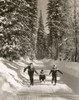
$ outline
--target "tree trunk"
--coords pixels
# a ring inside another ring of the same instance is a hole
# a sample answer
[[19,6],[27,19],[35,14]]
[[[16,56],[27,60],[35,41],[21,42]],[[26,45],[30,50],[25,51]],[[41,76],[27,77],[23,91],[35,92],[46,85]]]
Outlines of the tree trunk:
[[77,62],[77,28],[76,15],[76,0],[74,0],[74,27],[75,39],[75,62]]

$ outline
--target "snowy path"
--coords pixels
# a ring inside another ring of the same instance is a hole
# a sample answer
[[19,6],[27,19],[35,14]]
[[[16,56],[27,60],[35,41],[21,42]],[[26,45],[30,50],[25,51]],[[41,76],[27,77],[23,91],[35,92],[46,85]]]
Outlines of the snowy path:
[[[29,86],[29,82],[27,73],[23,73],[23,68],[20,68],[22,67],[17,64],[19,63],[10,63],[6,61],[4,62],[6,66],[2,65],[1,66],[3,66],[3,69],[2,68],[2,67],[1,67],[0,72],[1,70],[1,75],[5,75],[4,76],[7,80],[8,78],[8,85],[10,82],[10,84],[12,83],[14,85],[18,85],[16,86],[22,85],[22,87],[20,91],[18,92],[14,91],[14,92],[15,93],[11,94],[4,92],[3,97],[1,93],[0,95],[1,96],[0,100],[5,100],[6,97],[6,100],[79,100],[79,80],[78,78],[71,75],[65,72],[62,73],[64,73],[63,75],[59,74],[58,75],[57,81],[58,80],[56,85],[51,84],[51,74],[50,76],[48,75],[49,71],[48,69],[47,71],[45,67],[45,72],[47,77],[46,78],[46,82],[44,83],[40,83],[39,80],[39,76],[36,75],[36,73],[34,78],[35,78],[34,84],[35,82],[34,86]],[[37,69],[38,73],[41,69],[42,67],[42,62],[41,64],[41,68],[38,66],[39,68]],[[9,81],[11,77],[11,79],[13,80]],[[2,73],[6,73],[6,74],[2,74]],[[17,80],[19,81],[21,82],[17,82]],[[20,65],[22,64],[21,62]],[[24,76],[22,77],[19,76]],[[20,78],[21,80],[18,79]],[[38,64],[38,62],[36,63]],[[12,87],[11,85],[10,87]],[[44,70],[44,67],[43,68]],[[5,76],[6,75],[6,78]]]
[[[32,86],[27,85],[29,86],[25,85],[25,87],[21,90],[22,91],[18,93],[18,98],[22,98],[19,100],[79,100],[79,94],[75,93],[74,94],[74,89],[73,89],[75,86],[73,88],[72,84],[74,83],[71,83],[71,87],[70,87],[68,82],[71,77],[72,76],[64,77],[66,76],[66,74],[61,77],[63,78],[59,77],[58,76],[58,81],[56,85],[51,84],[51,77],[49,76],[47,76],[47,80],[46,83],[39,83],[38,79],[36,77],[35,82],[35,84],[36,85]],[[66,84],[64,80],[64,78],[66,78],[65,80],[68,80]],[[22,99],[23,96],[24,99]],[[29,82],[28,83],[29,85]]]

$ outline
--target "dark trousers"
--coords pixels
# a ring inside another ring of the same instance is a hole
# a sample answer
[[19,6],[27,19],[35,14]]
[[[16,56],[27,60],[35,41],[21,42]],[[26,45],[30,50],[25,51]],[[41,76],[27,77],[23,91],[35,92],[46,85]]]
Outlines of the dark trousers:
[[52,84],[54,80],[55,84],[57,83],[57,77],[58,76],[54,75],[52,77]]
[[34,85],[34,80],[33,75],[29,75],[30,83],[30,85]]
[[40,75],[39,78],[40,82],[45,80],[46,76],[45,78],[45,75]]

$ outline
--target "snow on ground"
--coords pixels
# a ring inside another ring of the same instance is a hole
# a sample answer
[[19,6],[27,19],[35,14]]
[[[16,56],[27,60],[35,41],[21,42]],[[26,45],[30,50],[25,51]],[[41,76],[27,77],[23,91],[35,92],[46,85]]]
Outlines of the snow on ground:
[[22,66],[20,67],[25,66],[25,67],[28,66],[24,63],[20,61],[12,61],[19,66]]
[[36,67],[44,67],[44,65],[42,61],[34,60],[33,61],[29,60],[30,59],[24,60],[22,57],[21,59],[17,61],[12,61],[15,63],[20,66],[22,66],[27,67],[30,63],[34,63],[32,64]]
[[43,62],[40,60],[33,60],[34,63],[38,64],[43,65]]
[[[51,76],[47,76],[46,74],[46,80],[49,81],[47,80],[51,81],[52,77]],[[35,74],[34,78],[35,80],[39,80],[39,76],[36,76]],[[57,80],[60,80],[62,78],[58,77],[57,76]]]
[[78,78],[79,78],[79,63],[75,62],[71,62],[61,61],[57,61],[56,63],[58,67],[67,73]]
[[79,78],[79,63],[75,62],[71,62],[63,61],[56,60],[56,61],[50,59],[48,60],[43,60],[44,66],[48,69],[50,69],[54,64],[57,65],[58,68],[64,72],[68,72],[67,73],[76,77]]
[[[17,61],[13,61],[13,63],[8,61],[8,60],[1,58],[0,59],[0,81],[1,85],[0,83],[1,89],[3,91],[12,92],[13,91],[13,87],[18,90],[22,88],[24,86],[22,84],[23,80],[19,78],[18,73],[17,73],[20,68],[19,74],[27,80],[29,80],[29,77],[26,70],[26,73],[23,72],[23,70],[27,65],[28,67],[28,65],[31,61],[34,65],[35,66],[39,66],[44,64],[40,62],[35,60],[34,62],[33,60],[33,62],[28,59],[27,58],[27,62],[23,59]],[[35,79],[39,79],[39,77],[35,76]],[[13,70],[14,69],[16,70]]]
[[7,65],[15,69],[19,69],[17,68],[16,67],[9,63],[7,63]]
[[60,92],[65,93],[73,93],[72,89],[65,84],[62,84],[58,83],[55,85],[54,85],[50,82],[46,82],[44,83],[40,83],[40,84],[29,87],[25,87],[20,91],[28,91],[28,93],[31,92],[33,92],[37,94],[42,92],[43,93],[54,93],[58,92],[62,93]]
[[22,76],[28,80],[29,80],[29,78],[27,70],[25,71],[27,72],[23,72],[23,69],[21,69],[20,72]]
[[[46,97],[43,98],[42,96],[40,99],[39,99],[39,96],[38,96],[38,99],[34,99],[34,96],[33,99],[32,99],[32,97],[31,97],[31,99],[27,99],[27,97],[25,99],[23,99],[24,97],[22,99],[15,99],[15,100],[45,100],[46,99],[47,100],[47,98],[48,98],[48,100],[71,100],[71,99],[66,99],[63,97],[60,96],[60,94],[64,93],[65,95],[67,92],[68,94],[72,94],[73,93],[73,86],[71,87],[72,84],[74,83],[69,81],[71,77],[69,77],[69,75],[68,76],[66,74],[64,75],[63,73],[62,77],[60,78],[60,77],[57,77],[58,83],[56,85],[51,84],[51,75],[49,76],[48,74],[49,74],[50,70],[51,67],[50,67],[50,64],[52,66],[53,64],[57,64],[58,67],[59,67],[59,69],[61,69],[63,71],[63,70],[66,71],[67,73],[69,72],[70,74],[74,74],[72,73],[72,70],[74,71],[75,70],[75,73],[76,73],[77,70],[77,73],[79,72],[78,69],[79,69],[79,64],[78,63],[70,63],[70,62],[58,62],[58,61],[47,60],[47,59],[44,59],[43,62],[41,60],[40,61],[34,60],[34,61],[29,61],[29,59],[27,61],[23,59],[17,61],[10,62],[2,58],[0,58],[0,89],[1,91],[0,91],[0,96],[1,96],[2,92],[8,92],[13,94],[13,93],[16,94],[17,91],[18,93],[21,92],[21,93],[25,93],[25,95],[27,95],[28,96],[28,94],[31,94],[31,96],[32,96],[33,92],[34,94],[41,94],[42,95],[43,94],[43,95],[46,95]],[[25,73],[23,71],[25,67],[28,66],[29,63],[32,62],[34,64],[35,68],[37,67],[36,71],[37,70],[37,72],[39,73],[40,70],[41,70],[41,69],[43,67],[43,68],[46,68],[44,70],[46,75],[46,80],[45,83],[44,82],[42,83],[39,82],[39,75],[37,75],[35,73],[34,78],[35,80],[34,81],[35,82],[35,85],[34,86],[31,86],[29,87],[29,76],[28,76],[27,71]],[[54,96],[53,94],[56,93],[56,94],[59,93],[56,98],[56,96],[52,98],[52,97],[49,96],[49,98],[48,95],[53,95]],[[63,81],[64,79],[61,78],[64,77],[66,75],[67,77],[64,78],[67,78],[66,82],[65,81]],[[70,85],[68,85],[68,81],[70,82]],[[0,99],[0,100],[3,100],[3,99]],[[10,100],[10,99],[7,99],[7,100]],[[14,100],[14,99],[11,99],[11,100]],[[20,78],[19,76],[21,76]],[[24,78],[24,81],[23,78]],[[64,66],[66,66],[64,67]],[[39,68],[41,68],[39,69]],[[73,69],[71,70],[71,69]],[[67,72],[67,71],[69,71]],[[77,75],[75,74],[75,75]],[[68,96],[66,95],[66,96]],[[4,99],[4,100],[6,100]],[[73,100],[75,100],[73,99]],[[75,66],[75,67],[74,67]],[[48,70],[47,70],[48,69]],[[70,69],[70,70],[69,69]],[[60,75],[61,76],[61,75]],[[79,77],[79,76],[78,76]],[[68,81],[67,81],[68,80]],[[62,81],[63,81],[63,82]],[[24,84],[23,84],[24,83]],[[3,94],[4,95],[4,94]],[[78,99],[77,99],[78,100]]]
[[47,100],[45,99],[50,100],[69,100],[64,98],[59,97],[55,97],[51,98],[53,97],[46,98],[48,97],[44,97],[37,100]]
[[10,92],[11,88],[11,86],[10,86],[11,84],[14,88],[19,89],[22,87],[20,83],[23,81],[20,79],[15,71],[9,68],[0,61],[0,74],[1,78],[3,78],[4,79],[2,83],[3,83],[2,86],[2,91],[6,91]]
[[39,68],[44,67],[44,63],[40,60],[33,60],[33,64],[34,66]]
[[[23,59],[17,61],[13,61],[13,63],[10,63],[8,60],[7,63],[8,66],[7,66],[1,61],[7,61],[5,59],[1,58],[0,59],[0,75],[1,77],[0,82],[2,82],[2,88],[0,88],[4,91],[6,91],[11,92],[12,90],[12,89],[11,85],[17,89],[18,90],[22,88],[23,88],[22,82],[24,81],[20,78],[19,77],[17,71],[14,71],[17,70],[19,70],[19,74],[23,77],[28,81],[29,79],[29,75],[28,77],[27,70],[24,74],[23,69],[31,62],[33,61],[27,60],[29,62],[27,62]],[[52,63],[54,63],[55,63],[60,66],[63,65],[61,66],[66,66],[66,63],[62,63],[62,65],[60,61],[60,63],[55,61],[55,62],[51,60],[47,60],[43,60],[43,63],[40,59],[40,61],[34,60],[33,62],[34,66],[36,66],[40,68],[45,65],[45,67],[49,67],[51,65],[49,64],[53,65]],[[62,89],[72,91],[69,89],[68,88],[65,84],[57,84],[57,85],[55,89],[56,90],[57,87],[57,91],[59,86],[60,88],[59,89],[62,88],[60,89],[64,88]],[[52,81],[51,80],[51,74],[50,76],[46,75],[46,80]],[[35,75],[34,78],[34,79],[39,81],[39,76]],[[46,82],[45,85],[50,85],[48,84],[52,85],[51,84],[50,82]],[[57,77],[57,80],[61,80],[60,77]],[[47,62],[49,65],[49,66],[46,66]],[[12,68],[16,69],[15,70],[12,69]],[[50,62],[50,61],[53,62],[51,63]],[[19,67],[16,67],[17,65]],[[48,73],[47,71],[46,73]],[[0,85],[1,87],[1,83]],[[16,63],[16,66],[15,65]],[[61,70],[61,67],[60,68]]]

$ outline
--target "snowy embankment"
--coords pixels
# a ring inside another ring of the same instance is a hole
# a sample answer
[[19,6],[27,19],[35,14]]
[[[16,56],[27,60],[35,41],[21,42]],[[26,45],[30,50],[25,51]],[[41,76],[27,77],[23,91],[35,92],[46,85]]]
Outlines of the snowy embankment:
[[21,77],[20,72],[22,66],[24,66],[24,64],[20,62],[20,64],[16,64],[15,62],[9,62],[9,61],[2,58],[0,58],[0,88],[1,92],[6,92],[4,91],[11,93],[11,92],[17,94],[15,93],[23,87],[22,84],[23,79],[22,81]]
[[3,62],[3,60],[0,60],[0,84],[1,82],[0,86],[0,90],[9,92],[13,92],[19,89],[21,89],[21,87],[22,87],[20,83],[23,81],[18,77],[18,75],[15,70],[17,69],[13,70],[11,65],[11,69],[10,67],[10,63],[9,66],[6,66]]

